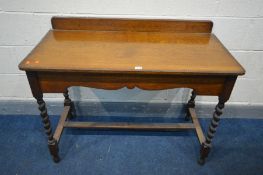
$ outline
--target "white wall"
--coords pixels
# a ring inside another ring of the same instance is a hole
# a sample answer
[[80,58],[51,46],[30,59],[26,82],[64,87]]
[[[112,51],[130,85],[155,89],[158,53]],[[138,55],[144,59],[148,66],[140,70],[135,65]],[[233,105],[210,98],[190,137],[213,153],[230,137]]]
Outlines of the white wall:
[[[182,1],[176,0],[82,0],[75,1],[71,0],[0,0],[0,100],[33,100],[28,83],[24,73],[18,70],[17,65],[31,50],[51,27],[50,22],[50,17],[64,15],[68,16],[105,17],[145,18],[198,19],[208,19],[214,21],[214,26],[213,31],[237,59],[245,68],[247,72],[245,76],[239,78],[233,92],[229,103],[254,105],[257,104],[263,105],[263,30],[263,0],[186,0]],[[188,96],[188,90],[181,89],[158,91],[142,91],[138,89],[130,90],[124,89],[116,91],[109,91],[81,88],[75,88],[72,94],[75,99],[102,101],[140,101],[163,102],[178,102],[185,101]],[[201,97],[197,99],[202,103],[209,102],[215,102],[217,99],[213,97]],[[61,94],[50,94],[45,96],[49,100],[62,100]]]

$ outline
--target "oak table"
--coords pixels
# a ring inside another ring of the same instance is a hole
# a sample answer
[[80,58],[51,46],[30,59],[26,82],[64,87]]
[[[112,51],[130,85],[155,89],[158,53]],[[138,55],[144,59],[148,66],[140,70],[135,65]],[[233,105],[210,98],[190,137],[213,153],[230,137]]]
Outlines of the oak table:
[[[225,103],[229,98],[238,75],[242,75],[246,72],[221,43],[215,35],[211,33],[213,23],[209,21],[163,20],[116,19],[82,18],[53,17],[51,21],[53,29],[49,31],[41,41],[25,59],[19,64],[19,68],[25,71],[34,97],[37,101],[48,140],[48,146],[54,161],[59,162],[58,143],[64,128],[120,129],[143,130],[156,130],[171,131],[189,129],[195,130],[201,146],[199,163],[203,165],[211,147],[211,142],[216,130]],[[187,104],[186,119],[193,122],[179,123],[121,123],[85,122],[70,121],[74,108],[74,104],[69,97],[68,88],[72,86],[80,86],[112,90],[126,87],[130,89],[137,87],[146,90],[159,90],[177,88],[189,88],[193,90],[191,97]],[[209,129],[205,138],[195,112],[195,95],[203,95],[218,96],[219,101],[215,108]],[[43,99],[43,93],[63,93],[65,98],[64,103],[64,109],[56,129],[53,135],[45,103]]]

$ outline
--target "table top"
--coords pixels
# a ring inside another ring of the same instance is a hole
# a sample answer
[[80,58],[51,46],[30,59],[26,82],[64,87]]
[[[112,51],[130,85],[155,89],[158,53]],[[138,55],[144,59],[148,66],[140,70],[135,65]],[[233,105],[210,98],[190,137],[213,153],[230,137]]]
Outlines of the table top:
[[207,74],[240,75],[246,73],[243,68],[227,50],[217,38],[214,34],[208,33],[197,33],[155,32],[129,31],[99,31],[77,30],[50,30],[33,51],[20,63],[19,67],[21,70],[30,71],[87,72],[118,73],[122,72],[137,73],[154,73],[177,74]]

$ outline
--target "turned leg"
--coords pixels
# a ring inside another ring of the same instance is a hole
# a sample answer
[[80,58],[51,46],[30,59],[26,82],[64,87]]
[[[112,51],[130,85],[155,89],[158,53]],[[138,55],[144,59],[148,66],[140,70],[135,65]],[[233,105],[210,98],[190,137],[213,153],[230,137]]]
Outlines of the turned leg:
[[68,91],[66,88],[66,90],[63,94],[65,99],[64,100],[64,106],[71,106],[69,114],[70,114],[69,117],[70,118],[75,117],[75,109],[74,104],[69,97]]
[[213,114],[213,117],[211,121],[207,135],[204,142],[203,142],[201,146],[200,155],[199,164],[203,165],[205,163],[205,159],[208,155],[212,146],[211,143],[216,131],[216,129],[219,123],[220,117],[221,114],[224,107],[224,102],[218,101],[220,102],[216,105],[215,110]]
[[44,123],[45,132],[48,138],[48,147],[51,155],[52,155],[54,162],[59,162],[60,159],[58,153],[58,144],[56,140],[53,137],[51,125],[48,114],[47,113],[46,105],[42,97],[37,99],[37,102],[39,106],[39,111],[40,109],[41,115],[40,113],[42,119],[43,125]]
[[186,121],[190,120],[190,114],[188,109],[190,108],[194,108],[195,107],[195,103],[196,93],[193,89],[191,95],[189,102],[188,100],[188,102],[186,108],[187,106],[186,117],[185,115],[185,120],[188,120]]

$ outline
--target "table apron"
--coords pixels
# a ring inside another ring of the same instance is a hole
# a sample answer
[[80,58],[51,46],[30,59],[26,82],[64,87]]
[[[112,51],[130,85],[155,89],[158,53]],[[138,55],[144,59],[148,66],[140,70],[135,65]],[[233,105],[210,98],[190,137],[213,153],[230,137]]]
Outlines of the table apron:
[[77,86],[89,87],[93,88],[110,90],[114,90],[126,87],[129,89],[132,89],[136,87],[145,90],[160,90],[178,88],[187,88],[194,89],[198,95],[213,95],[217,96],[221,94],[224,88],[225,82],[228,76],[224,75],[165,75],[156,74],[158,75],[150,74],[113,74],[107,73],[103,74],[93,73],[88,73],[48,72],[37,72],[38,81],[42,92],[45,93],[61,93],[65,91],[68,87]]

